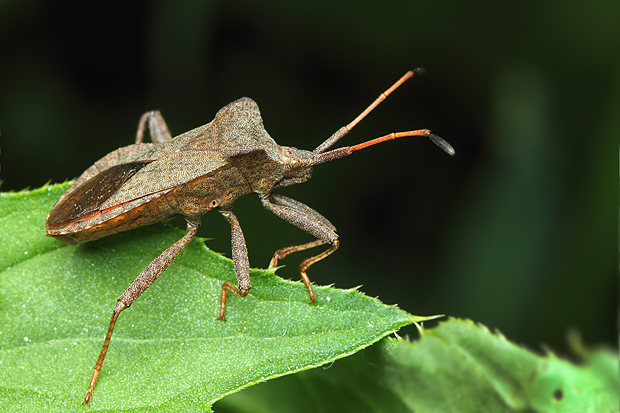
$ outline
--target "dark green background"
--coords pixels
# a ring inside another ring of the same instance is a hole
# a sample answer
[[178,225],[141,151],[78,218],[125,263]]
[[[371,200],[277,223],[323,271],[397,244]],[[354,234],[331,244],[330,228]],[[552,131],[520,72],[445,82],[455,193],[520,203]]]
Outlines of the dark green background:
[[[106,153],[132,142],[138,118],[146,110],[160,108],[174,134],[210,121],[219,108],[243,95],[254,98],[260,106],[267,130],[278,143],[311,150],[351,119],[407,70],[424,65],[429,74],[407,83],[342,141],[344,146],[395,131],[428,127],[454,145],[458,155],[451,159],[426,140],[414,139],[390,142],[316,169],[311,182],[281,191],[319,210],[338,227],[342,246],[337,253],[310,269],[313,282],[347,288],[363,284],[362,291],[417,314],[443,313],[479,321],[536,350],[544,343],[564,353],[567,330],[578,329],[587,343],[616,342],[617,142],[620,131],[620,4],[616,1],[580,2],[552,1],[498,2],[330,1],[301,2],[281,1],[6,1],[0,3],[1,68],[0,77],[2,191],[15,190],[73,178]],[[235,209],[246,235],[252,266],[265,267],[275,249],[311,238],[262,209],[255,196],[240,200]],[[230,255],[228,224],[214,212],[204,217],[202,235],[215,238],[207,246]],[[291,256],[279,275],[297,279],[300,256]]]

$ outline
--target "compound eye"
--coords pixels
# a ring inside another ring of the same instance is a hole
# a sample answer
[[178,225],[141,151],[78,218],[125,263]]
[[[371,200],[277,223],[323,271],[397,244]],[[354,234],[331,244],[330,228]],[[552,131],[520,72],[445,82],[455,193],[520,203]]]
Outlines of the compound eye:
[[302,165],[302,164],[301,160],[297,158],[293,158],[290,162],[290,165],[292,169],[297,169],[301,167]]

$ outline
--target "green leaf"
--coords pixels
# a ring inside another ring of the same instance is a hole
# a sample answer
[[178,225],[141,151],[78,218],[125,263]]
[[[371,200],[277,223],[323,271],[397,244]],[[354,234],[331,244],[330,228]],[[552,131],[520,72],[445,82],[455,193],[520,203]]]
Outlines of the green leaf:
[[[246,298],[230,296],[226,322],[217,320],[221,287],[224,280],[235,281],[232,261],[208,250],[201,240],[193,240],[156,283],[126,311],[121,314],[88,411],[209,411],[211,404],[226,395],[255,383],[328,363],[356,352],[417,319],[393,306],[387,306],[354,290],[343,291],[327,287],[314,287],[319,302],[309,306],[307,290],[302,283],[280,279],[270,270],[252,270],[253,289]],[[69,183],[16,193],[0,193],[0,238],[3,242],[0,257],[0,411],[84,411],[83,400],[116,300],[149,262],[184,234],[183,230],[163,224],[156,224],[74,247],[44,236],[45,216]]]
[[431,330],[422,330],[420,341],[386,339],[352,357],[337,361],[328,369],[316,369],[256,386],[221,400],[214,406],[219,413],[231,411],[252,413],[361,411],[366,412],[508,412],[521,411],[554,412],[615,412],[618,408],[618,356],[608,351],[582,352],[583,362],[577,365],[552,355],[539,356],[508,341],[503,336],[492,334],[485,328],[464,320],[452,319]]

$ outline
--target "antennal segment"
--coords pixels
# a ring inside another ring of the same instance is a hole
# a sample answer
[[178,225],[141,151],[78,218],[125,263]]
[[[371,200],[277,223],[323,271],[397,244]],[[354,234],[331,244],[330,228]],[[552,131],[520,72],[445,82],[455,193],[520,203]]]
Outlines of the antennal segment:
[[407,80],[415,75],[421,75],[425,73],[425,69],[421,68],[416,68],[416,69],[409,71],[404,75],[388,89],[382,93],[379,97],[351,122],[347,125],[341,128],[312,152],[319,154],[323,152],[334,144],[345,135],[365,117],[390,95],[393,91],[402,85]]
[[358,150],[360,150],[376,144],[403,137],[418,136],[427,137],[443,150],[450,155],[454,155],[455,151],[452,146],[439,136],[432,134],[430,130],[426,129],[401,132],[395,132],[352,146],[335,149],[317,156],[315,163],[315,165],[329,161],[349,155]]
[[416,136],[425,136],[427,137],[443,150],[450,155],[454,155],[455,151],[453,147],[440,137],[431,133],[429,129],[420,130],[401,132],[396,132],[365,142],[349,147],[352,152],[380,143],[391,140],[403,137]]

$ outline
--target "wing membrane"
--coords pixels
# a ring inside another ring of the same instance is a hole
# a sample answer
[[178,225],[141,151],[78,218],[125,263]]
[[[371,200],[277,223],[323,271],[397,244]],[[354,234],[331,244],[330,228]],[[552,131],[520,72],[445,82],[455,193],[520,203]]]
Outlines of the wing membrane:
[[80,217],[99,210],[101,206],[113,195],[132,177],[139,171],[151,162],[149,161],[142,161],[123,164],[113,166],[92,177],[62,200],[60,204],[55,206],[51,212],[47,220],[47,225],[54,225]]

